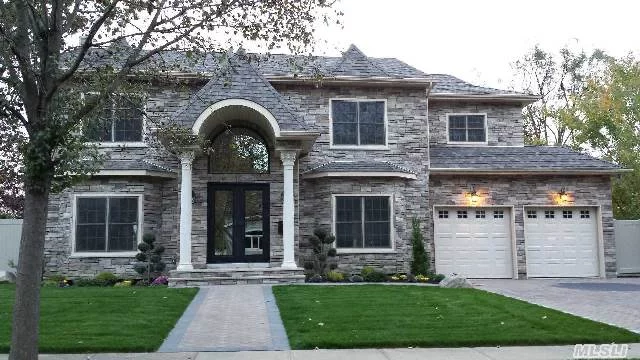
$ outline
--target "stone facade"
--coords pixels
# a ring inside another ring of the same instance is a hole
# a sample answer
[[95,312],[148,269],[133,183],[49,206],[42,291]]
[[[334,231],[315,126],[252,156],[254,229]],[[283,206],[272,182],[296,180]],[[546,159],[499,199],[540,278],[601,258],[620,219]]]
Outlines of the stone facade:
[[448,140],[447,127],[447,114],[458,113],[482,113],[487,114],[487,143],[491,146],[522,146],[524,143],[523,128],[522,105],[518,104],[503,104],[454,101],[432,100],[429,100],[429,128],[430,136],[429,143],[432,145],[438,145],[447,144]]
[[[274,88],[289,103],[296,116],[304,121],[307,130],[320,133],[309,153],[297,160],[294,170],[295,218],[295,244],[297,265],[302,266],[309,253],[308,237],[317,226],[333,230],[333,196],[339,194],[384,194],[392,197],[392,249],[380,251],[355,253],[338,250],[340,270],[357,273],[363,266],[373,266],[390,273],[408,271],[411,258],[411,218],[419,218],[434,268],[434,252],[432,207],[439,205],[465,205],[462,195],[474,183],[481,195],[485,205],[514,206],[518,277],[526,277],[524,242],[523,205],[551,205],[549,194],[563,187],[573,194],[572,204],[597,206],[601,208],[606,275],[615,277],[615,250],[609,176],[455,176],[429,175],[429,145],[447,144],[446,113],[487,113],[488,146],[523,146],[521,105],[445,100],[427,100],[425,89],[337,86],[322,86],[273,84]],[[72,254],[74,195],[84,193],[122,193],[142,195],[144,214],[143,231],[157,234],[158,242],[166,247],[165,257],[170,269],[174,269],[179,252],[180,194],[180,167],[178,159],[151,147],[104,148],[111,160],[148,159],[175,171],[175,178],[111,177],[96,177],[63,193],[51,196],[45,250],[45,274],[63,274],[71,276],[90,276],[102,271],[110,271],[123,276],[133,275],[132,264],[136,261],[131,257],[77,257]],[[279,266],[283,259],[283,240],[277,226],[283,218],[283,169],[274,139],[267,137],[270,156],[270,172],[266,174],[209,174],[206,156],[197,156],[193,163],[193,180],[192,262],[195,269],[207,268],[207,184],[212,183],[270,183],[270,266]],[[371,150],[341,148],[330,144],[330,99],[385,99],[387,110],[387,148]],[[359,160],[389,162],[415,174],[415,178],[355,176],[336,178],[305,178],[305,172],[328,162]],[[146,125],[147,131],[153,131],[154,124],[170,121],[189,101],[190,96],[203,85],[186,85],[173,88],[151,88],[146,106],[149,121]]]
[[[563,186],[570,195],[568,206],[599,206],[602,219],[603,239],[606,277],[615,277],[616,273],[614,228],[611,201],[611,184],[609,176],[490,176],[452,176],[432,175],[430,181],[429,201],[432,206],[446,205],[469,206],[464,194],[469,191],[470,183],[474,185],[481,199],[477,206],[492,206],[496,205],[513,206],[515,213],[515,228],[518,278],[526,278],[526,259],[525,250],[523,206],[544,206],[555,205],[554,196]],[[433,239],[433,230],[431,230],[428,242],[431,255],[435,253]],[[430,228],[433,229],[433,217],[430,221]],[[435,264],[432,256],[432,267]]]
[[[91,257],[73,255],[73,219],[75,200],[76,196],[84,195],[111,194],[129,194],[142,196],[143,218],[142,233],[152,233],[160,235],[163,228],[162,212],[164,199],[162,198],[163,190],[163,182],[144,178],[118,177],[104,179],[95,179],[61,193],[50,196],[45,246],[45,273],[49,275],[54,274],[62,274],[70,276],[91,276],[103,271],[108,271],[123,276],[135,275],[132,266],[135,262],[132,256],[122,257],[109,256]],[[172,264],[176,246],[172,239],[159,235],[156,242],[165,246],[168,250],[165,254],[165,262]]]

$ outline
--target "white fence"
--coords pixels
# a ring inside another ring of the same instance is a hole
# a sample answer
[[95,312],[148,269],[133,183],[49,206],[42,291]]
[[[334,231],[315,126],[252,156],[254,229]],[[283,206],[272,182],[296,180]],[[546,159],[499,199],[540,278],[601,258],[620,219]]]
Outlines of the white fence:
[[640,273],[640,220],[614,220],[615,230],[615,235],[617,262],[618,274],[625,274]]
[[22,226],[22,219],[0,219],[0,270],[10,270],[9,265],[9,261],[13,261],[17,266]]

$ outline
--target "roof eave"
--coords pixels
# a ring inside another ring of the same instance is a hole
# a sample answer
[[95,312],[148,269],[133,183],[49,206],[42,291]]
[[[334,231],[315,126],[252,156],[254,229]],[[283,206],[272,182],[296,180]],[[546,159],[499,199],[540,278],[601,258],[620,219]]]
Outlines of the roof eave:
[[616,169],[578,169],[574,168],[556,169],[539,169],[533,168],[511,169],[495,169],[461,168],[430,168],[429,173],[433,175],[515,175],[528,175],[535,174],[544,175],[548,174],[557,175],[613,175],[632,171],[632,169],[624,169],[620,168]]
[[535,95],[519,94],[469,94],[447,93],[443,93],[431,92],[429,98],[439,100],[453,100],[451,101],[460,100],[472,100],[494,102],[498,101],[501,102],[513,102],[527,104],[540,100],[540,97]]
[[117,170],[104,169],[90,175],[94,177],[119,176],[129,176],[146,177],[169,178],[177,178],[177,174],[172,172],[159,171],[147,170],[129,169]]
[[369,86],[395,86],[421,88],[432,88],[435,83],[433,80],[422,78],[399,78],[377,77],[340,76],[317,78],[305,76],[279,75],[263,75],[267,80],[274,84],[288,84],[327,85],[352,85],[356,86],[360,85]]
[[302,174],[302,179],[311,179],[333,177],[339,178],[340,177],[387,177],[400,178],[412,180],[416,180],[418,175],[411,173],[402,172],[382,171],[352,171],[348,172],[340,171],[322,171],[312,173]]

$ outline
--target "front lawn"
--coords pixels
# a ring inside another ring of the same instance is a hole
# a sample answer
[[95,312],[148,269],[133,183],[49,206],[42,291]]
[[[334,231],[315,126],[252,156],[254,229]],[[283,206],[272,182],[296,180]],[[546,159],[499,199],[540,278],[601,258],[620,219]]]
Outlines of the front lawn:
[[[41,290],[40,345],[41,353],[125,352],[156,351],[162,343],[196,293],[197,289],[175,289],[163,287],[131,287],[125,288],[87,287],[54,288],[44,286]],[[0,353],[8,353],[10,341],[12,308],[14,300],[14,285],[0,285]]]
[[436,287],[369,285],[354,286],[275,286],[273,290],[292,349],[406,347],[411,346],[436,347],[569,344],[584,343],[621,343],[640,342],[640,336],[629,331],[517,300],[475,289],[444,289]]

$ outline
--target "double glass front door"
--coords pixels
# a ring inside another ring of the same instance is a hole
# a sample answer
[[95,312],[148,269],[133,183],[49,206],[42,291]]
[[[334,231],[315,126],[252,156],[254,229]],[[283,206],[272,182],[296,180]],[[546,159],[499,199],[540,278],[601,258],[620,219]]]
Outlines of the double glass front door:
[[208,263],[233,262],[269,262],[269,184],[222,184],[210,183],[208,190],[208,232],[207,259]]

